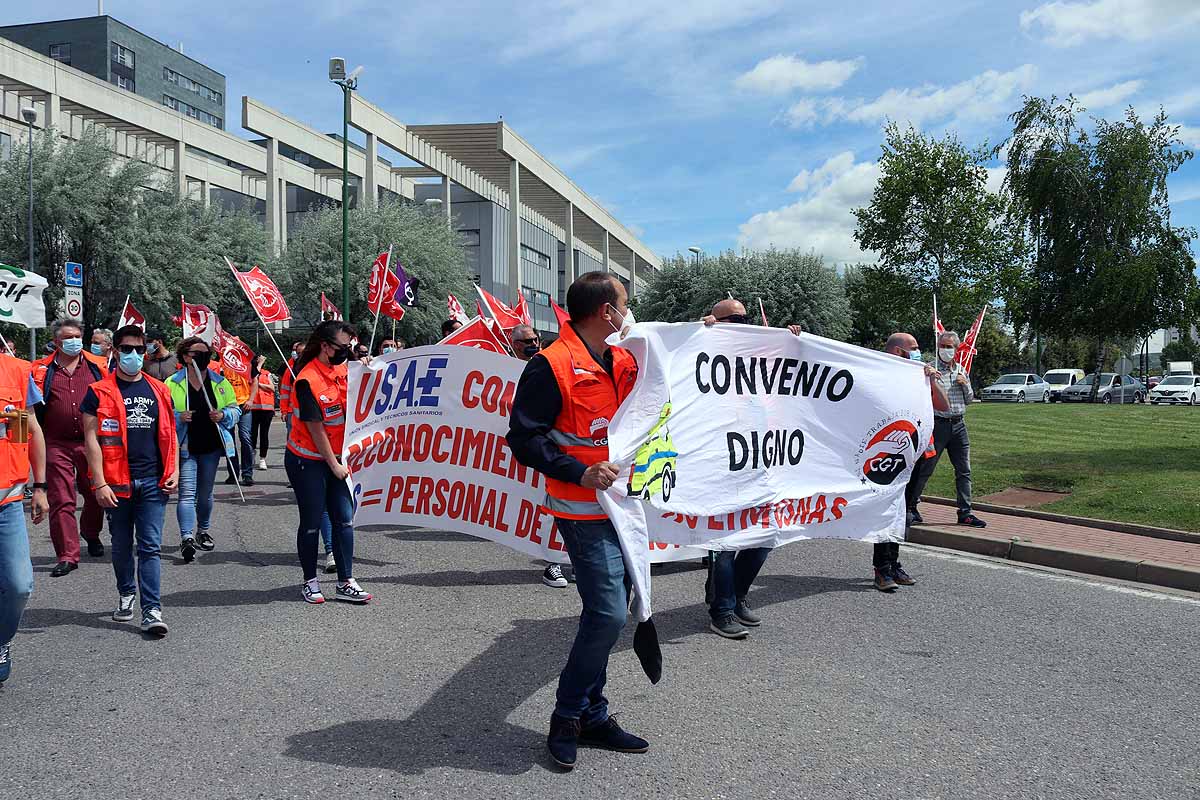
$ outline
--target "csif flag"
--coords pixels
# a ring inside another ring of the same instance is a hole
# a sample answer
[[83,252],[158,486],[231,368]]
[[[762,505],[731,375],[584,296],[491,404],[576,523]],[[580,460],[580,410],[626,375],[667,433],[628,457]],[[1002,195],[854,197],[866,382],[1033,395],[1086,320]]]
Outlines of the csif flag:
[[397,302],[396,296],[400,286],[399,278],[390,270],[391,249],[380,254],[373,263],[369,277],[368,292],[368,309],[377,317],[382,314],[401,321],[406,313],[404,307]]
[[462,305],[453,294],[449,294],[447,300],[448,318],[465,325],[470,321]]
[[239,272],[233,262],[226,256],[227,263],[256,312],[264,324],[284,322],[290,320],[290,311],[279,290],[270,278],[257,266],[245,273]]
[[331,302],[323,291],[320,295],[320,309],[322,321],[329,320],[335,320],[339,321],[343,320],[343,316],[337,306]]
[[439,342],[438,345],[454,345],[479,348],[504,355],[511,355],[507,344],[496,329],[494,321],[484,319],[477,316]]
[[119,319],[118,328],[124,327],[128,325],[135,325],[145,331],[146,327],[146,321],[144,316],[133,306],[129,297],[127,297]]

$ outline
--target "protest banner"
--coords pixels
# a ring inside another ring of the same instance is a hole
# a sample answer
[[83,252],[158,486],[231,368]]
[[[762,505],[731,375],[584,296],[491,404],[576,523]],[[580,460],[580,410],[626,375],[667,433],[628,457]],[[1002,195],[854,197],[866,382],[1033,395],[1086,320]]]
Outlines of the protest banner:
[[30,328],[40,328],[46,326],[46,316],[43,295],[48,283],[44,277],[10,265],[0,263],[0,321],[18,324]]
[[[369,365],[350,362],[346,430],[343,461],[351,471],[351,489],[357,504],[355,524],[411,525],[429,529],[456,531],[503,544],[531,556],[558,563],[569,560],[552,516],[541,506],[546,492],[541,474],[516,462],[506,443],[509,411],[524,362],[475,347],[435,345],[408,349],[373,359]],[[650,562],[700,558],[704,552],[690,548],[647,543]]]
[[621,479],[600,497],[621,538],[639,597],[639,619],[649,615],[649,572],[642,554],[649,539],[718,550],[777,546],[800,539],[831,537],[877,542],[903,540],[905,521],[904,489],[933,426],[930,390],[922,365],[836,341],[759,326],[645,323],[636,325],[621,343],[639,362],[638,382],[608,425],[610,459],[622,467]]

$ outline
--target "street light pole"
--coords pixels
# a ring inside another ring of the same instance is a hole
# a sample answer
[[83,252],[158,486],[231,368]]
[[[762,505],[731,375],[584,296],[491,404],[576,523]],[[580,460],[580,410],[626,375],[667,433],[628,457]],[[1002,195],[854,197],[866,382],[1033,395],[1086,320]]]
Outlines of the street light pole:
[[[28,186],[28,252],[27,271],[34,272],[35,249],[34,240],[34,182],[33,159],[33,140],[34,132],[33,125],[36,118],[36,110],[32,107],[22,108],[22,115],[28,126],[29,181]],[[36,342],[36,328],[30,328],[30,349],[31,361],[37,359]]]
[[350,313],[350,290],[348,252],[349,185],[348,180],[348,120],[350,113],[350,94],[353,87],[351,81],[344,81],[340,84],[344,94],[343,115],[343,154],[342,177],[343,186],[342,193],[342,305],[343,313],[348,317]]

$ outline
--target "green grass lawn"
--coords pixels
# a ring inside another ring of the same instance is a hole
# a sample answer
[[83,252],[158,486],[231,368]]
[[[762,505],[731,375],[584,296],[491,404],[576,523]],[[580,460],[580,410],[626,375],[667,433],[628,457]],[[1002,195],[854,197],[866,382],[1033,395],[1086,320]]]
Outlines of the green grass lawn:
[[[1072,493],[1062,500],[1040,507],[1045,511],[1153,525],[1200,532],[1200,407],[1009,404],[976,404],[967,410],[974,492],[976,497],[1016,486]],[[944,453],[925,493],[954,498],[953,469]]]

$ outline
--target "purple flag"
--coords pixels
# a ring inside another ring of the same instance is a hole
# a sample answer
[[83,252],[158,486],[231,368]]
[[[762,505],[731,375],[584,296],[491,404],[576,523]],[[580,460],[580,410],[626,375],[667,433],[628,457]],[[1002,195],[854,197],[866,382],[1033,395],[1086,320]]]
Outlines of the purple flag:
[[395,302],[401,306],[412,307],[417,305],[417,294],[419,286],[419,280],[415,278],[409,278],[401,264],[397,261],[394,265],[394,272],[400,281],[394,295]]

